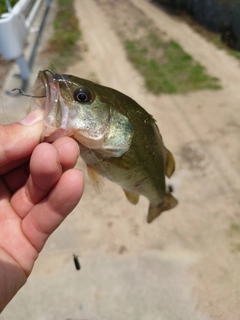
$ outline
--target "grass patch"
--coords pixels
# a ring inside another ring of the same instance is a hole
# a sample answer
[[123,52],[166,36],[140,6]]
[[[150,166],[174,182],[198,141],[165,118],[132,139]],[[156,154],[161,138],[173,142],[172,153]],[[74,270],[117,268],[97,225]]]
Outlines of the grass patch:
[[148,90],[155,94],[163,93],[183,93],[196,90],[205,89],[220,89],[221,87],[217,78],[209,76],[204,68],[198,63],[194,61],[190,55],[184,52],[180,45],[173,41],[166,42],[161,40],[156,33],[152,32],[137,40],[125,40],[125,46],[129,59],[145,79],[145,84]]
[[238,235],[240,240],[240,224],[234,223],[233,222],[230,226],[230,232],[235,235]]
[[75,14],[73,0],[58,0],[58,8],[56,16],[53,23],[53,34],[51,38],[45,51],[44,52],[50,55],[52,62],[49,67],[53,72],[58,72],[60,69],[61,73],[79,57],[79,49],[76,42],[80,39],[81,35],[78,24],[78,20]]
[[230,242],[231,248],[233,252],[240,252],[240,224],[238,223],[232,223],[229,228],[228,232],[227,232]]
[[[98,0],[106,11],[112,23],[112,27],[117,33],[124,44],[127,55],[130,61],[143,77],[146,86],[148,90],[155,94],[164,93],[182,93],[204,89],[221,89],[219,80],[209,75],[203,66],[193,60],[191,56],[185,52],[176,42],[170,41],[167,32],[158,28],[151,19],[148,18],[144,12],[140,10],[130,1],[114,1],[119,4],[113,7],[113,1],[108,1]],[[174,1],[179,4],[183,2],[181,0]]]
[[[8,11],[7,7],[4,0],[1,0],[0,3],[0,15],[4,13],[7,13]],[[19,0],[9,0],[11,7],[13,7],[18,1]]]
[[240,60],[240,51],[233,49],[229,48],[226,44],[222,42],[221,37],[222,36],[218,33],[216,33],[209,31],[207,33],[205,32],[199,31],[200,34],[204,36],[205,34],[205,38],[210,41],[217,47],[220,49],[224,50],[230,55],[234,57],[239,60]]

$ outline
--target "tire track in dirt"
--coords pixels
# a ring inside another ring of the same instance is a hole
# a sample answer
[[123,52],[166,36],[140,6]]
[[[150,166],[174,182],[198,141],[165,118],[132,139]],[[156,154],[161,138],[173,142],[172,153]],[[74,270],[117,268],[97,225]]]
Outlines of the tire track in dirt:
[[[240,79],[238,62],[203,39],[182,22],[176,21],[145,1],[141,0],[130,0],[133,4],[154,21],[156,25],[170,37],[180,43],[189,54],[206,67],[210,74],[219,77],[224,87],[221,91],[210,91],[206,90],[187,94],[170,96],[166,95],[154,96],[147,93],[143,86],[143,81],[127,60],[123,45],[117,35],[117,31],[111,17],[111,8],[104,12],[104,6],[97,6],[96,1],[83,1],[79,13],[81,27],[88,49],[83,63],[69,69],[69,72],[80,75],[85,72],[94,74],[101,83],[126,93],[134,99],[151,113],[156,119],[166,144],[173,152],[177,161],[177,171],[173,177],[173,181],[180,204],[175,210],[162,216],[157,228],[151,225],[152,233],[159,232],[158,228],[162,225],[169,229],[160,238],[167,251],[181,252],[185,250],[198,253],[201,258],[193,268],[192,273],[196,279],[201,278],[201,282],[196,281],[197,295],[199,303],[199,308],[209,312],[214,319],[225,319],[231,311],[231,319],[238,319],[238,310],[234,301],[240,302],[239,297],[236,293],[239,281],[236,277],[236,271],[240,266],[238,258],[230,249],[226,233],[232,222],[239,222],[239,204],[236,200],[240,190],[240,173],[239,162],[235,159],[240,159],[239,142],[240,114],[240,91],[236,89]],[[229,282],[222,282],[220,270],[224,269]],[[149,240],[150,235],[147,231],[141,230],[141,237]],[[204,303],[204,287],[208,292],[208,303]],[[114,10],[122,3],[118,2]],[[153,242],[157,239],[153,235]]]

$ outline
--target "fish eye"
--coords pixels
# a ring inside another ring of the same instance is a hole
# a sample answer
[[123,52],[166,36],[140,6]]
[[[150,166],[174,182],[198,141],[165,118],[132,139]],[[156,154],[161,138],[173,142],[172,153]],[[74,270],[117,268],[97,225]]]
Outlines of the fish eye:
[[73,96],[75,100],[75,101],[83,103],[86,102],[90,102],[92,98],[91,94],[89,90],[85,88],[80,88],[76,89]]

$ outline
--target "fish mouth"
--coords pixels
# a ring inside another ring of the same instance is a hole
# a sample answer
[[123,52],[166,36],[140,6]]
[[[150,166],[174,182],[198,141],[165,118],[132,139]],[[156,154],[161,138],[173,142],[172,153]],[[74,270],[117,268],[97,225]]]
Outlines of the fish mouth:
[[[46,110],[46,108],[50,101],[51,102],[52,102],[51,95],[51,91],[49,83],[50,83],[50,78],[52,74],[53,75],[51,71],[45,70],[43,71],[39,71],[38,75],[35,82],[33,89],[32,97],[30,105],[31,109],[40,108],[43,110],[45,115],[47,114],[49,110]],[[47,72],[51,72],[48,75]],[[51,109],[49,108],[47,108],[47,109]]]
[[[58,138],[62,136],[69,136],[72,134],[68,129],[68,125],[69,109],[62,97],[60,88],[58,83],[60,75],[55,74],[49,70],[42,70],[44,71],[39,71],[38,76],[35,82],[33,90],[33,97],[30,104],[32,110],[38,108],[44,111],[43,123],[45,127],[43,133],[42,140],[52,142]],[[64,77],[62,77],[62,78],[64,82]]]

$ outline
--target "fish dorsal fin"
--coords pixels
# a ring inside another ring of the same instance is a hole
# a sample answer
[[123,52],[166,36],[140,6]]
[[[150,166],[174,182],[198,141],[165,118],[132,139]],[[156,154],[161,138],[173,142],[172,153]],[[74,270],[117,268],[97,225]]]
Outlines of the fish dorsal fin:
[[87,169],[89,178],[94,188],[97,193],[100,193],[104,183],[104,179],[97,170],[92,167],[88,165],[87,164]]
[[168,193],[163,201],[159,204],[155,206],[155,205],[150,204],[149,207],[147,219],[147,222],[150,223],[155,219],[164,211],[170,210],[171,209],[175,207],[178,203],[178,201],[169,193]]
[[167,149],[166,148],[167,153],[165,167],[166,165],[165,170],[165,175],[169,178],[171,177],[175,169],[175,161],[173,156],[171,152]]
[[127,198],[130,203],[135,205],[136,204],[138,203],[139,199],[139,195],[137,194],[132,193],[123,189],[123,191],[124,191]]

